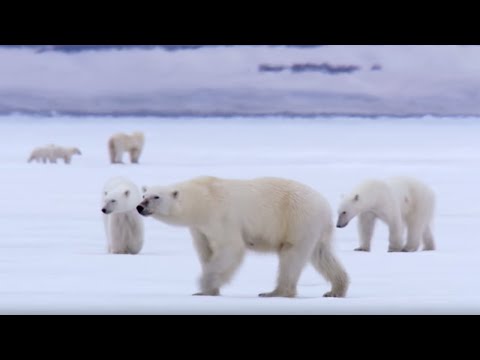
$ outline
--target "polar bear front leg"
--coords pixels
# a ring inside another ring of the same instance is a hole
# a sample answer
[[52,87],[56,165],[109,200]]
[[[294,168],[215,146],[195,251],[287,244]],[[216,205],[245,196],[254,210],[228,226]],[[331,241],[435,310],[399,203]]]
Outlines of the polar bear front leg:
[[195,229],[189,229],[193,239],[193,243],[202,267],[203,268],[210,260],[213,253],[209,245],[207,237],[199,231]]
[[368,213],[363,213],[359,215],[358,222],[358,230],[360,241],[360,247],[355,249],[355,251],[369,252],[371,248],[371,242],[373,235],[376,221],[376,217],[373,213],[367,212]]
[[242,242],[237,241],[220,243],[207,239],[207,243],[211,253],[209,254],[207,247],[200,247],[200,251],[197,249],[202,265],[202,274],[200,280],[200,292],[194,295],[201,296],[216,296],[220,295],[220,288],[230,280],[242,262],[245,254],[245,248]]

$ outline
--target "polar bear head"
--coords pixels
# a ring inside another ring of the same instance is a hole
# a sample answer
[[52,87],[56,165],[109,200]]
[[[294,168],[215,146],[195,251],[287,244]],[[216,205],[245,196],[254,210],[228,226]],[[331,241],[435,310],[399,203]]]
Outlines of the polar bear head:
[[193,180],[168,186],[163,186],[143,187],[143,200],[137,207],[137,211],[144,216],[151,216],[158,220],[171,225],[190,227],[204,223],[206,218],[209,214],[212,197],[208,181],[202,181],[198,179]]
[[356,194],[345,197],[340,205],[338,211],[338,215],[337,228],[343,228],[347,226],[349,222],[361,212],[363,208],[362,201],[360,194]]
[[140,193],[137,187],[129,181],[121,178],[117,178],[109,181],[105,187],[102,199],[102,212],[107,215],[115,213],[121,213],[131,211],[135,209],[141,199]]
[[367,180],[362,183],[349,195],[344,198],[339,207],[338,212],[337,228],[342,228],[346,227],[350,221],[358,215],[365,212],[374,210],[384,198],[385,189],[385,185],[382,181],[374,180]]

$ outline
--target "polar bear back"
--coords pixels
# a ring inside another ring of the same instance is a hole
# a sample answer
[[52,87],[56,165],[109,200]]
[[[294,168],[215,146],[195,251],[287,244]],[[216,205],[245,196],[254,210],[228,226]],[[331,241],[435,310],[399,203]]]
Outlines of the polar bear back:
[[[200,226],[205,232],[219,228],[214,224],[219,224],[230,232],[242,233],[244,237],[255,238],[257,243],[262,239],[271,243],[280,243],[288,239],[298,239],[302,237],[316,236],[326,227],[332,225],[332,212],[329,204],[318,192],[307,186],[291,180],[275,178],[261,178],[250,180],[234,180],[209,177],[194,179],[179,186],[180,192],[200,186],[208,191],[203,197],[195,200],[190,205],[198,207],[191,216],[205,219]],[[191,223],[196,223],[192,218]]]
[[418,217],[432,218],[435,205],[435,196],[433,190],[428,186],[419,180],[409,177],[394,177],[386,180],[386,184],[390,187],[400,207],[402,216],[404,220],[413,220]]

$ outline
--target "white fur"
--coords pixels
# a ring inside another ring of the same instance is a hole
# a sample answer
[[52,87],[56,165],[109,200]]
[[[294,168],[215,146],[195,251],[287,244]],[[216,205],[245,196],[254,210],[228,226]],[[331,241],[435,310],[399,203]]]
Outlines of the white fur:
[[118,177],[110,180],[105,184],[102,200],[102,207],[103,217],[107,240],[107,248],[109,253],[116,254],[137,254],[142,250],[144,239],[144,226],[142,217],[138,214],[136,207],[141,200],[141,196],[137,186],[125,178]]
[[113,164],[119,164],[123,163],[123,152],[129,152],[130,158],[131,163],[138,163],[139,159],[144,147],[145,139],[144,134],[140,132],[134,132],[131,136],[123,133],[118,133],[114,135],[110,138],[108,142],[108,146],[110,158],[110,162]]
[[201,177],[170,186],[158,186],[144,189],[144,200],[137,209],[145,216],[152,215],[155,219],[173,225],[189,228],[203,271],[200,282],[201,292],[197,295],[219,295],[220,288],[230,280],[241,263],[246,249],[261,252],[276,252],[280,260],[277,285],[273,292],[261,294],[262,297],[296,297],[297,283],[302,271],[309,260],[314,266],[332,285],[332,290],[324,295],[330,297],[345,297],[349,282],[347,274],[333,252],[332,245],[332,235],[334,228],[331,209],[327,201],[316,191],[302,184],[289,180],[274,178],[265,178],[250,180],[229,180],[210,177]]
[[81,155],[81,151],[77,148],[71,147],[63,147],[51,144],[43,147],[39,147],[34,149],[31,154],[27,162],[31,162],[33,161],[47,163],[47,161],[51,163],[56,163],[58,159],[63,159],[66,164],[70,164],[73,155]]
[[[435,245],[432,230],[432,224],[435,207],[435,196],[432,190],[426,185],[415,179],[403,177],[395,177],[385,181],[379,180],[369,180],[362,183],[349,195],[343,200],[339,207],[337,227],[345,227],[354,217],[359,216],[358,227],[360,242],[360,246],[356,251],[370,251],[372,237],[376,220],[379,219],[389,226],[389,252],[396,252],[402,251],[407,252],[417,251],[422,241],[424,250],[435,250]],[[406,227],[407,233],[407,240],[405,245],[403,238]]]

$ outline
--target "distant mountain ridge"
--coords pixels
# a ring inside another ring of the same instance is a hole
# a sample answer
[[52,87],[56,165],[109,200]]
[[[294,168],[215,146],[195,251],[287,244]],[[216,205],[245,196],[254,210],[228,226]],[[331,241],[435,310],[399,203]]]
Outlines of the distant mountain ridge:
[[285,114],[302,116],[321,115],[404,116],[417,115],[460,116],[465,115],[480,116],[480,46],[396,45],[335,46],[331,45],[255,45],[251,46],[216,45],[33,45],[29,46],[0,46],[0,114],[19,112],[38,114],[116,115],[209,116],[238,115],[242,116],[279,115]]
[[[0,47],[7,48],[15,47],[20,48],[34,48],[41,52],[47,51],[72,52],[92,51],[93,50],[99,51],[114,50],[139,49],[156,49],[161,48],[168,51],[193,50],[208,47],[229,47],[240,46],[238,45],[0,45]],[[293,47],[306,48],[322,46],[324,45],[269,45],[273,47],[278,46]]]

